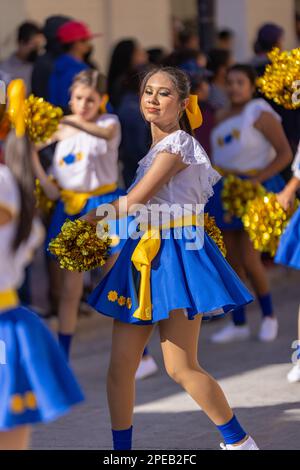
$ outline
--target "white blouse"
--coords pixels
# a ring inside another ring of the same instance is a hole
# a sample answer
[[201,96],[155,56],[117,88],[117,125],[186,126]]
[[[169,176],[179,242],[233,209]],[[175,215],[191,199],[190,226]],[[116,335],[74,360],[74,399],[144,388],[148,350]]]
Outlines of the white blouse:
[[10,222],[4,225],[0,225],[0,292],[10,289],[16,289],[20,287],[23,281],[24,271],[25,266],[31,261],[34,249],[42,243],[44,236],[44,230],[41,222],[37,219],[34,220],[31,233],[28,239],[22,243],[15,252],[12,249],[12,244],[15,237],[18,223],[18,217],[20,209],[20,198],[18,188],[14,178],[9,169],[4,165],[0,163],[0,206],[10,212],[13,216]]
[[300,180],[300,141],[298,147],[292,166],[293,175]]
[[281,121],[280,117],[264,99],[254,99],[246,105],[242,112],[225,120],[215,127],[211,134],[212,152],[212,161],[214,165],[221,168],[238,172],[246,172],[250,170],[259,170],[264,168],[273,161],[276,155],[275,150],[267,139],[253,126],[263,112],[269,112],[277,119]]
[[[166,152],[181,156],[183,162],[188,166],[171,178],[169,182],[162,187],[147,203],[147,208],[151,213],[151,217],[160,214],[162,222],[169,220],[169,216],[170,212],[179,217],[183,215],[198,214],[204,211],[204,206],[213,194],[213,187],[220,178],[220,176],[212,167],[209,159],[206,153],[197,140],[183,130],[177,130],[160,141],[154,146],[150,150],[142,160],[140,160],[135,179],[128,192],[140,181],[150,168],[155,158],[159,153]],[[138,221],[144,221],[143,214]]]
[[73,190],[79,192],[87,192],[92,191],[101,186],[118,182],[118,150],[121,139],[121,130],[119,121],[117,116],[110,114],[102,114],[96,122],[101,127],[107,127],[113,124],[117,124],[117,132],[113,139],[107,140],[93,136],[83,131],[78,131],[76,134],[61,141],[57,144],[52,165],[50,172],[56,180],[61,188]]

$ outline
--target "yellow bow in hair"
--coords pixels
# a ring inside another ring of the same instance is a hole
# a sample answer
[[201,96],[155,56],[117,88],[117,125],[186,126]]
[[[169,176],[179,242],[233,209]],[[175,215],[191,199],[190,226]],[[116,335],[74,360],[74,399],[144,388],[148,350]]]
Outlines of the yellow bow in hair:
[[202,125],[203,119],[201,111],[198,102],[198,96],[196,95],[189,95],[189,101],[186,110],[187,115],[190,125],[192,129],[193,130],[200,127]]
[[103,114],[107,112],[107,105],[109,101],[109,96],[108,94],[104,94],[101,101],[100,108],[100,112]]
[[12,124],[15,129],[17,137],[24,137],[26,127],[25,122],[25,107],[26,89],[24,81],[21,79],[16,79],[11,81],[9,85],[7,90],[8,102],[8,115],[10,120]]

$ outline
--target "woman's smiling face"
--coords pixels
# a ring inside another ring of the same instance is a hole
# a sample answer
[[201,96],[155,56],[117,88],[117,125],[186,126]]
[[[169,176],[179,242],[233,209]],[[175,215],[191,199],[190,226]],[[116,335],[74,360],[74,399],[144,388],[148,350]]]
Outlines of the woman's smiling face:
[[180,115],[186,105],[187,100],[180,102],[178,93],[173,82],[166,72],[157,72],[149,78],[145,86],[141,99],[141,110],[145,118],[149,123],[153,123],[159,127],[167,127],[179,121]]

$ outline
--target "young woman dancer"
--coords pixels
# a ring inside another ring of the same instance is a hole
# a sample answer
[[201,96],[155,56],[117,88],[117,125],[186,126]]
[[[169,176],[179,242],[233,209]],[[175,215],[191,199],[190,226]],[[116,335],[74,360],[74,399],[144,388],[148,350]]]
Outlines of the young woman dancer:
[[[295,212],[280,240],[280,244],[275,257],[275,262],[296,269],[300,270],[300,208]],[[293,204],[297,190],[300,188],[300,143],[292,166],[293,176],[284,189],[277,196],[278,200],[285,210],[287,209]],[[298,318],[298,342],[295,353],[296,357],[296,360],[294,365],[287,375],[287,380],[291,383],[300,382],[300,307],[299,305]]]
[[[50,173],[54,176],[57,185],[50,181],[41,164],[37,153],[34,154],[34,162],[35,172],[48,196],[57,202],[50,224],[46,241],[47,248],[52,238],[57,236],[66,218],[75,219],[101,204],[110,202],[126,192],[117,187],[118,175],[118,150],[121,136],[119,120],[115,115],[100,112],[106,88],[104,77],[94,70],[89,70],[80,73],[75,78],[72,86],[70,106],[73,114],[65,118],[58,132],[53,136],[52,141],[58,141],[55,151],[52,167]],[[58,280],[57,286],[59,329],[59,343],[68,358],[71,344],[76,325],[79,305],[83,289],[83,274],[77,272],[61,271],[56,260],[52,260],[51,270],[54,274],[53,278]],[[121,226],[116,227],[115,245],[111,252],[112,256],[108,262],[106,270],[112,265],[124,240],[119,238],[119,230],[123,227],[121,221]]]
[[[257,449],[256,445],[240,425],[218,384],[198,363],[197,352],[198,339],[202,319],[223,313],[251,301],[252,297],[224,258],[215,244],[201,229],[201,216],[204,205],[213,192],[212,187],[219,178],[218,173],[212,169],[209,159],[200,145],[193,137],[186,110],[189,103],[190,84],[187,75],[179,69],[169,67],[152,71],[144,78],[141,88],[141,110],[146,120],[150,123],[153,143],[151,149],[140,162],[135,181],[126,195],[112,203],[118,217],[135,211],[137,204],[144,204],[145,213],[139,205],[139,219],[142,238],[130,237],[126,242],[115,264],[90,297],[90,303],[97,311],[114,318],[111,360],[107,380],[108,399],[111,416],[114,449],[131,449],[135,382],[134,377],[144,348],[158,323],[164,360],[167,373],[189,393],[219,429],[225,442],[224,449]],[[82,218],[92,223],[104,219],[92,211]],[[170,220],[172,210],[174,218]]]
[[44,233],[41,224],[33,218],[35,208],[33,171],[31,163],[31,145],[27,137],[16,138],[14,131],[8,136],[5,148],[5,165],[0,163],[0,450],[19,450],[28,448],[32,424],[46,422],[56,419],[68,411],[70,407],[83,399],[80,389],[61,351],[52,335],[35,313],[21,306],[16,291],[23,281],[25,265],[30,262],[33,251],[43,240]]
[[[222,175],[233,174],[248,178],[255,183],[262,183],[267,190],[273,192],[278,192],[284,188],[284,180],[279,174],[291,161],[292,155],[279,118],[268,103],[262,99],[253,99],[255,88],[255,72],[250,66],[237,64],[229,69],[227,77],[227,87],[231,104],[230,109],[220,116],[220,121],[212,133],[212,163]],[[223,186],[223,180],[216,185],[214,196],[207,206],[206,210],[215,217],[217,225],[222,231],[227,251],[227,260],[243,280],[249,279],[258,299],[262,315],[262,320],[259,336],[260,341],[271,341],[276,338],[278,330],[278,324],[273,307],[269,283],[266,271],[261,259],[261,255],[254,247],[243,227],[241,220],[235,217],[229,218],[223,208],[221,194]],[[245,306],[233,312],[233,321],[212,336],[213,342],[222,343],[238,340],[245,340],[251,335],[246,319]]]

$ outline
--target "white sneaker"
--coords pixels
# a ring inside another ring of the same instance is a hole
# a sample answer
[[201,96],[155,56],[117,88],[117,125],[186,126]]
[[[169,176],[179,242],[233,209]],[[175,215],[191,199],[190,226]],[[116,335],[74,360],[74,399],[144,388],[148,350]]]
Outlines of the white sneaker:
[[300,363],[298,363],[293,366],[293,367],[289,372],[287,375],[287,379],[289,383],[295,383],[300,382]]
[[158,367],[155,361],[152,356],[148,356],[142,359],[136,372],[135,378],[136,380],[143,379],[150,376],[154,374],[158,371]]
[[219,331],[211,336],[211,341],[215,343],[226,343],[236,341],[242,341],[247,340],[250,336],[250,330],[248,325],[240,326],[233,325],[235,324],[231,322]]
[[223,443],[220,444],[221,449],[224,450],[259,450],[259,449],[255,442],[250,435],[242,444],[238,445],[226,445]]
[[260,330],[258,336],[259,340],[263,342],[267,342],[274,341],[276,338],[278,334],[278,321],[276,318],[270,317],[265,317],[262,322]]

